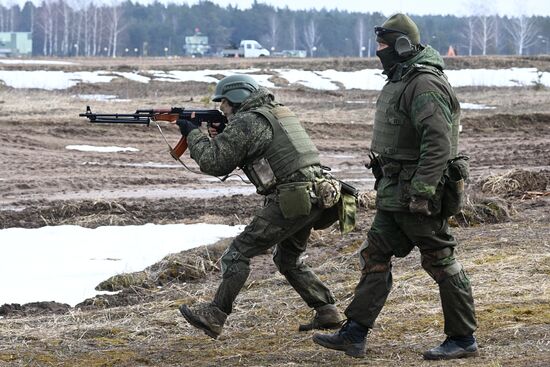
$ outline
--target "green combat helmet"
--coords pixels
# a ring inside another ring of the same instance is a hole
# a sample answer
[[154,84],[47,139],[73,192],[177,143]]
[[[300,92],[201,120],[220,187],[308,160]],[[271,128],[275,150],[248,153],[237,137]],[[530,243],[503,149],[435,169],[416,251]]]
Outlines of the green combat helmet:
[[219,102],[224,98],[234,104],[240,104],[248,98],[252,92],[256,91],[259,87],[258,83],[253,78],[248,75],[242,74],[238,74],[234,75],[228,76],[220,80],[217,85],[215,90],[215,94],[212,98],[212,101]]

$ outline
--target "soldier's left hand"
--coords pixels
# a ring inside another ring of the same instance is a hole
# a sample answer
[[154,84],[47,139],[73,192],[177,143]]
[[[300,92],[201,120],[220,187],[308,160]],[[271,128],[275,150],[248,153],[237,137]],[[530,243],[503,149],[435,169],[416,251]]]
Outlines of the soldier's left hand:
[[213,123],[208,125],[208,133],[211,138],[213,138],[219,134],[218,128],[219,129],[221,125],[220,123]]
[[429,203],[428,199],[413,196],[409,204],[409,211],[412,213],[417,213],[428,216],[431,216],[432,214],[431,210],[429,208]]
[[183,119],[179,119],[176,123],[179,127],[182,135],[186,137],[187,137],[189,133],[193,130],[198,128],[198,125],[197,125],[192,122],[188,120]]

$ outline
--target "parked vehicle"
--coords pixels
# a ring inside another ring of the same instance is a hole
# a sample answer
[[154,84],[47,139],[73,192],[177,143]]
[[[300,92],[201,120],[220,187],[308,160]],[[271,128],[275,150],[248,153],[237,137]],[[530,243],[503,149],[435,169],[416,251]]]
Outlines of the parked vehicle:
[[248,58],[261,57],[265,57],[270,56],[270,52],[261,45],[261,44],[254,40],[242,40],[238,48],[234,49],[229,48],[222,51],[222,55],[225,57],[244,57]]

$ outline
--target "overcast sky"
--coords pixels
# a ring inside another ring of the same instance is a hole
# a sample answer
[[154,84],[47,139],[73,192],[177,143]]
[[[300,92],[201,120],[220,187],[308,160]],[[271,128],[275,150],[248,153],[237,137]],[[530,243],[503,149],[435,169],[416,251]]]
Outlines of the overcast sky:
[[[450,1],[440,0],[387,0],[377,1],[365,0],[361,1],[357,0],[258,0],[259,3],[264,3],[283,8],[287,6],[291,9],[309,9],[314,8],[319,9],[323,8],[362,12],[380,12],[386,15],[390,15],[396,12],[405,12],[409,14],[441,14],[468,15],[480,8],[480,4],[490,4],[488,11],[502,15],[550,15],[550,1],[546,0],[454,0]],[[236,5],[240,8],[246,8],[251,6],[254,0],[211,0],[224,7],[230,4]],[[159,0],[163,2],[186,3],[193,4],[199,1],[167,0]],[[142,2],[151,2],[154,0],[138,0]]]
[[[380,1],[364,0],[272,0],[258,0],[259,3],[264,3],[283,8],[287,6],[291,9],[309,9],[316,8],[337,9],[358,12],[380,12],[388,16],[396,12],[402,12],[419,15],[432,14],[451,14],[459,16],[469,15],[481,8],[481,4],[490,4],[489,9],[483,13],[496,13],[511,16],[524,14],[529,15],[535,15],[550,16],[550,0],[544,0],[427,0],[384,0]],[[254,0],[210,0],[224,7],[230,4],[242,9],[250,7]],[[66,0],[71,4],[94,3],[113,3],[119,2],[123,0]],[[184,3],[195,4],[200,0],[156,0],[162,3],[173,3],[180,4]],[[7,5],[17,3],[24,4],[26,0],[0,0],[0,4]],[[155,0],[132,0],[132,1],[147,4]],[[43,0],[31,0],[37,5]]]

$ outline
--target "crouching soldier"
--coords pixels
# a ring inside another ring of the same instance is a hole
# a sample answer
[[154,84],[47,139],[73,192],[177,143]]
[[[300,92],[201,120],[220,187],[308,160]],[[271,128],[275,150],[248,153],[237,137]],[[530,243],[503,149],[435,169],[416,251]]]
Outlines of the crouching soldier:
[[184,120],[178,121],[182,134],[186,136],[191,156],[198,164],[202,172],[217,176],[226,175],[239,166],[256,187],[258,193],[266,197],[264,206],[240,235],[234,239],[221,258],[222,280],[212,302],[190,306],[182,305],[179,311],[191,325],[202,330],[213,339],[219,336],[236,298],[249,275],[251,259],[273,247],[273,259],[278,269],[307,304],[316,311],[312,321],[299,327],[300,331],[315,329],[334,329],[340,327],[341,317],[335,305],[334,296],[327,287],[301,259],[312,229],[334,223],[338,217],[337,202],[341,203],[340,182],[326,175],[320,165],[319,153],[294,113],[274,100],[274,95],[248,75],[233,75],[224,78],[218,82],[212,101],[221,102],[220,108],[229,120],[223,132],[210,131],[216,138],[210,138],[196,128],[194,124]]

